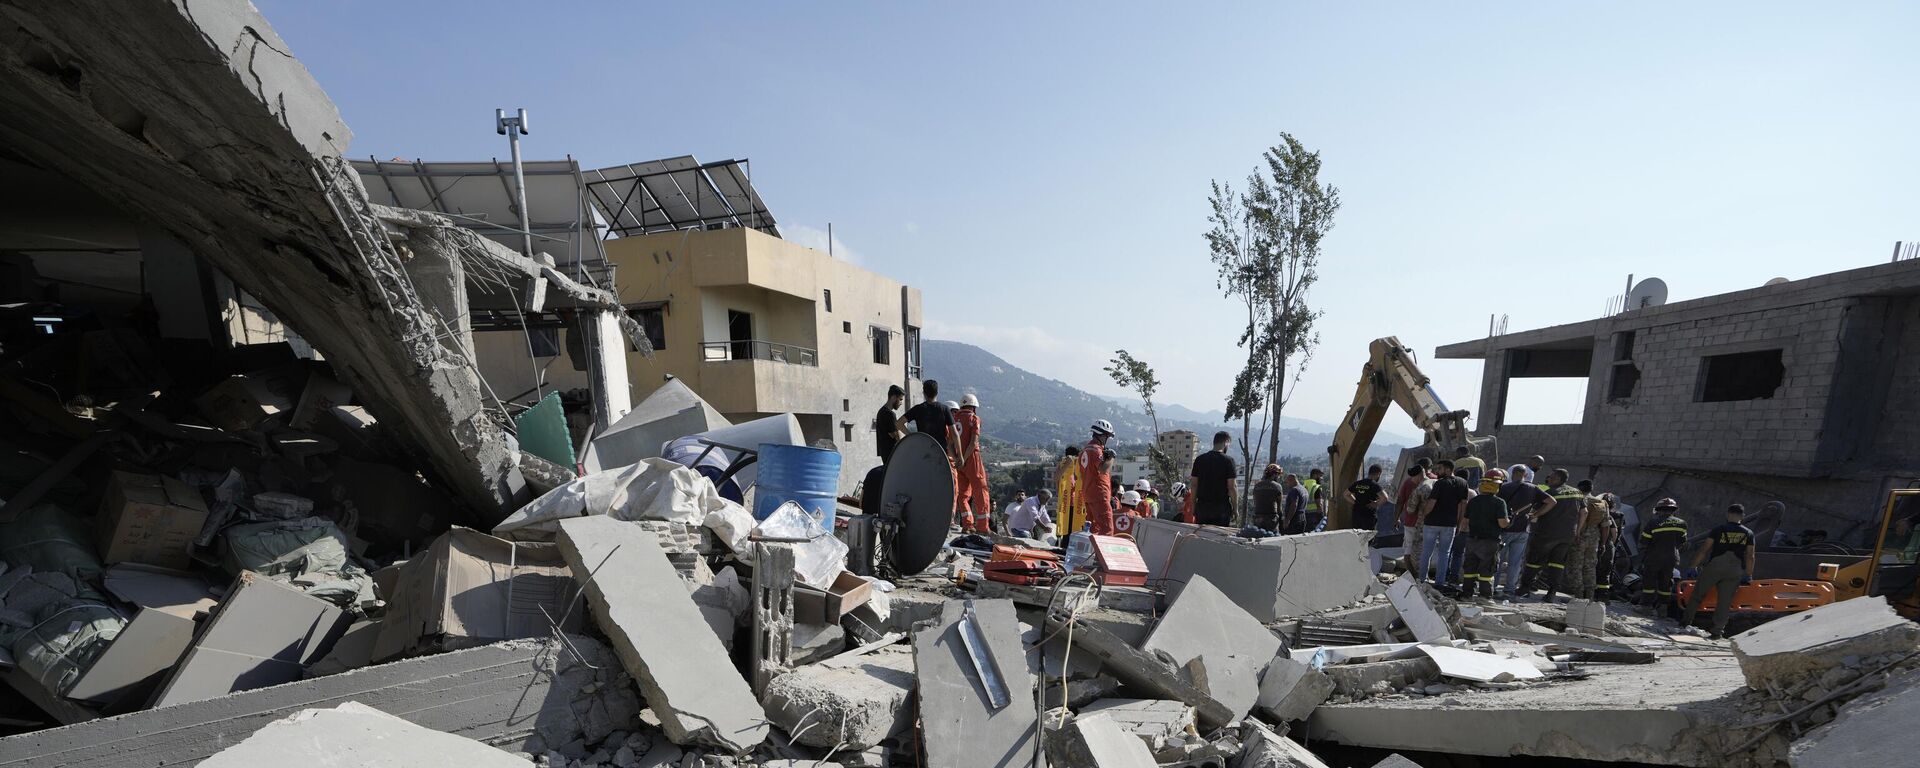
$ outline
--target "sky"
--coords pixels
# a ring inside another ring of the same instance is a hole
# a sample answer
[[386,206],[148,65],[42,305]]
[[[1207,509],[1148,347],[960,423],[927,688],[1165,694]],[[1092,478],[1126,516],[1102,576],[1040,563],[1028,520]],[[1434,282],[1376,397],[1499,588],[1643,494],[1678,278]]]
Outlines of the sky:
[[[1323,156],[1322,180],[1339,187],[1343,205],[1324,244],[1318,286],[1320,342],[1286,414],[1334,423],[1350,403],[1369,340],[1391,334],[1413,349],[1449,407],[1476,408],[1481,363],[1431,359],[1436,345],[1485,337],[1492,314],[1514,331],[1598,317],[1631,276],[1663,278],[1676,301],[1886,262],[1894,241],[1920,239],[1920,45],[1920,5],[1883,3],[1478,3],[1469,8],[1397,3],[458,3],[255,1],[337,104],[355,134],[351,155],[446,160],[505,158],[506,140],[492,131],[494,108],[530,110],[529,159],[573,156],[588,168],[692,153],[704,161],[744,157],[786,238],[822,247],[831,222],[837,255],[922,289],[928,337],[977,343],[1017,365],[1099,394],[1123,394],[1100,369],[1121,348],[1157,368],[1161,401],[1218,410],[1240,365],[1234,304],[1219,293],[1204,239],[1209,180],[1241,181],[1284,130]],[[1532,382],[1512,394],[1509,423],[1576,421],[1584,381]]]

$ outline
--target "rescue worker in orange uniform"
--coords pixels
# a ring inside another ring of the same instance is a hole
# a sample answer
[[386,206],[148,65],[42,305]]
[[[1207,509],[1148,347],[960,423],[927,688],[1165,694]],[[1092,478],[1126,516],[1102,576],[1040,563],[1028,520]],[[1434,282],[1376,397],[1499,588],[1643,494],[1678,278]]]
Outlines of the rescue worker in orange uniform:
[[1129,490],[1121,494],[1119,501],[1120,506],[1114,515],[1114,526],[1116,534],[1132,536],[1134,531],[1134,522],[1145,515],[1142,506],[1143,499],[1138,491]]
[[959,436],[956,509],[960,517],[962,529],[985,533],[990,531],[991,507],[984,463],[980,452],[981,422],[978,412],[979,401],[975,394],[967,393],[963,398],[954,419]]
[[1112,496],[1112,479],[1106,468],[1108,457],[1105,445],[1114,434],[1111,422],[1102,419],[1092,422],[1090,440],[1084,445],[1079,456],[1079,481],[1081,489],[1083,510],[1091,533],[1099,535],[1111,535],[1115,533]]

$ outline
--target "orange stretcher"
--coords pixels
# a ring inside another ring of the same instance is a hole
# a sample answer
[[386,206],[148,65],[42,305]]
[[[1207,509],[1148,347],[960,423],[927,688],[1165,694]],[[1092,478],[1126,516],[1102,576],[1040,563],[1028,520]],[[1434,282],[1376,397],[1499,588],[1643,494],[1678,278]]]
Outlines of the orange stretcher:
[[[1791,579],[1767,579],[1754,581],[1739,588],[1734,595],[1733,610],[1738,612],[1783,614],[1800,612],[1836,602],[1834,586],[1828,582]],[[1680,605],[1687,605],[1697,580],[1687,579],[1676,584],[1676,592]],[[1712,612],[1716,606],[1715,595],[1710,593],[1701,608],[1702,612]]]

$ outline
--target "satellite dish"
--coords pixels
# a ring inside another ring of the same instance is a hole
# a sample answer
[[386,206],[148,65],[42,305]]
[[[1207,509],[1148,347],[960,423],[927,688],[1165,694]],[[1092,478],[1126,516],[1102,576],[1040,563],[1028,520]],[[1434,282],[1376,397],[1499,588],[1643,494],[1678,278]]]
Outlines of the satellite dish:
[[954,511],[955,491],[953,474],[945,451],[932,436],[917,432],[908,435],[897,444],[886,467],[879,508],[879,553],[899,576],[918,574],[930,565],[946,542]]
[[1776,277],[1771,279],[1764,284],[1766,286],[1771,286],[1778,285],[1790,282],[1789,278],[1781,277]]
[[1668,289],[1664,281],[1658,278],[1648,278],[1636,284],[1626,295],[1624,309],[1628,311],[1645,308],[1661,306],[1666,303],[1668,296]]

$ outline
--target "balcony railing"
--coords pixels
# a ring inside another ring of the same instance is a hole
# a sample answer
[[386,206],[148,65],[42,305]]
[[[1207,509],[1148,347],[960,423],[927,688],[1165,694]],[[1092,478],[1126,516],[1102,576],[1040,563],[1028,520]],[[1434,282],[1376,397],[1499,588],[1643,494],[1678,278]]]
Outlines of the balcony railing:
[[818,359],[816,350],[788,344],[757,340],[746,341],[706,342],[702,343],[703,361],[710,362],[755,359],[813,367],[818,367]]

